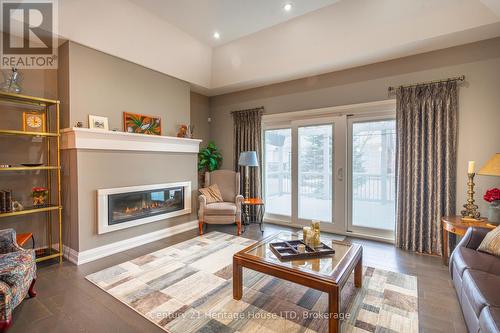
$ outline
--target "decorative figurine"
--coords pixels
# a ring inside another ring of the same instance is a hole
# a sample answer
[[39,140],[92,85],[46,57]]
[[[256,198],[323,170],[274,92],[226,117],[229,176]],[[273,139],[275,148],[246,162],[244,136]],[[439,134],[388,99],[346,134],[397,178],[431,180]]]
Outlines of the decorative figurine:
[[3,91],[10,93],[14,93],[19,94],[22,90],[19,84],[21,80],[21,77],[16,67],[13,67],[9,77],[6,72],[3,72],[5,80],[0,89]]
[[182,138],[193,138],[194,129],[194,125],[183,125],[185,124],[181,125],[177,134],[177,137]]
[[24,208],[22,204],[18,201],[17,200],[13,200],[12,203],[12,211],[16,212],[17,211],[22,211]]
[[320,239],[320,221],[316,220],[313,220],[311,224],[311,228],[313,232],[313,238],[311,241],[311,242],[315,247],[319,246],[321,242]]

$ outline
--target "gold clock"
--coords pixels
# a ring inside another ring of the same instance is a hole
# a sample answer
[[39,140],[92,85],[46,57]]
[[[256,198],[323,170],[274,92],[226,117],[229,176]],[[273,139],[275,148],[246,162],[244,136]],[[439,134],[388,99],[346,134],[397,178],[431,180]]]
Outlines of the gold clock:
[[46,124],[45,113],[34,111],[32,112],[23,112],[23,130],[29,132],[45,132],[46,130]]

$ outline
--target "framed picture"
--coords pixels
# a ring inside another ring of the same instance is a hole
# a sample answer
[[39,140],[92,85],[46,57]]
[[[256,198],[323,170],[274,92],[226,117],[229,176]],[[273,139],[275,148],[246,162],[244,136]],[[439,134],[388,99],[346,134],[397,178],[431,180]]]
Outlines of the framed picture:
[[23,131],[30,132],[46,132],[46,114],[43,112],[33,111],[31,112],[23,112]]
[[124,112],[124,131],[130,133],[136,133],[154,135],[162,135],[162,127],[161,118],[157,116],[151,116]]
[[106,117],[91,115],[89,115],[89,128],[92,129],[96,129],[109,130],[108,118]]

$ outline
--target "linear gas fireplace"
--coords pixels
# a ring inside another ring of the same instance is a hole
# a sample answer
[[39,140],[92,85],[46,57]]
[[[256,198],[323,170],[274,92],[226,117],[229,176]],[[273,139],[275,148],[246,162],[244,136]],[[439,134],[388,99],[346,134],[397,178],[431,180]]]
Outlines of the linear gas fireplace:
[[143,224],[165,219],[167,218],[191,213],[191,182],[183,182],[179,183],[161,184],[98,190],[98,232],[99,234]]

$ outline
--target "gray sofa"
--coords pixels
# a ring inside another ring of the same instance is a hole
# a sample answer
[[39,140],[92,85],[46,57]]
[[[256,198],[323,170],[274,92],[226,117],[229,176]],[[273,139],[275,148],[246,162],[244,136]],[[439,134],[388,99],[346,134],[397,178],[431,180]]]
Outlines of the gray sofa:
[[469,333],[479,333],[500,333],[500,258],[489,254],[476,251],[489,229],[471,227],[466,233],[451,255],[449,269],[458,297]]

